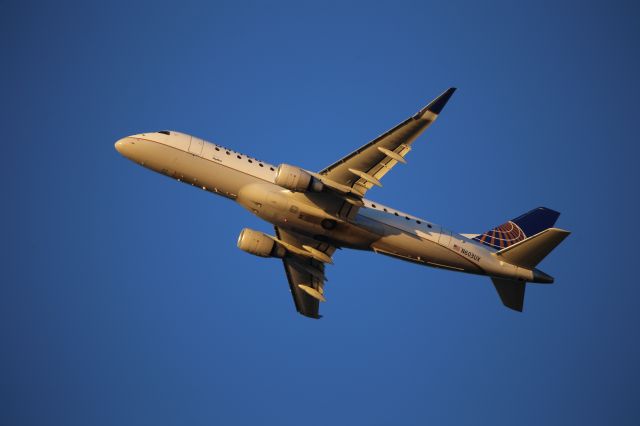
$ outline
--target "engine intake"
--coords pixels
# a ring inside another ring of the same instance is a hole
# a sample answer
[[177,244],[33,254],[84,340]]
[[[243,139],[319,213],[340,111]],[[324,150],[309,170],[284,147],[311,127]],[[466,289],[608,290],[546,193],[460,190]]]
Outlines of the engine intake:
[[247,228],[244,228],[241,232],[238,238],[237,245],[238,248],[248,253],[262,257],[273,257],[282,258],[286,254],[286,250],[274,240],[264,233]]
[[314,192],[322,192],[324,185],[320,181],[307,172],[298,167],[293,166],[286,164],[281,164],[277,169],[275,178],[275,182],[277,185],[295,192],[305,192],[309,191]]

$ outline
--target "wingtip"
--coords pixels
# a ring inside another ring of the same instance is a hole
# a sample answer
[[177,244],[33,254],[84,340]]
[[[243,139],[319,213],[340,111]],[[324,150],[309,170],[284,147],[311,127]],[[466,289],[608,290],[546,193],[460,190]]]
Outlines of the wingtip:
[[446,90],[439,96],[430,103],[424,110],[429,111],[437,115],[441,112],[451,97],[457,89],[456,87],[451,87]]

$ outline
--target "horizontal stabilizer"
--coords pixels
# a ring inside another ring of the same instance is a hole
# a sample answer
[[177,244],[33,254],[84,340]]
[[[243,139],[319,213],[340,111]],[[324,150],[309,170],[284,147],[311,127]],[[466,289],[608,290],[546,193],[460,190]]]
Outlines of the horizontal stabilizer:
[[502,302],[505,306],[521,313],[523,310],[525,291],[526,286],[525,282],[516,281],[497,278],[492,278],[493,283],[500,297]]
[[568,231],[556,228],[549,228],[541,232],[495,253],[496,256],[508,263],[529,269],[532,269],[541,261],[558,245],[571,233]]
[[382,186],[381,179],[398,164],[403,163],[414,142],[437,118],[455,91],[455,88],[449,88],[425,107],[386,132],[320,171],[315,177],[331,189],[360,198],[364,196],[367,191],[375,186]]

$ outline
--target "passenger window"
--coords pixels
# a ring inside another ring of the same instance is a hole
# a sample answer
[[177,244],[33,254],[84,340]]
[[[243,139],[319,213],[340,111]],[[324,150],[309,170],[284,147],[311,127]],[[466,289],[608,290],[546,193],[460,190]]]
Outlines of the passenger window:
[[254,162],[250,159],[248,159],[249,164],[250,163],[252,163]]
[[237,158],[239,159],[243,158],[239,155],[237,155]]
[[383,208],[384,212],[388,212],[388,209],[387,208]]
[[430,224],[426,225],[429,227],[427,228],[432,228],[432,225]]
[[395,216],[399,216],[399,215],[396,211],[395,214],[394,212]]
[[371,207],[376,208],[376,205],[374,204],[371,205],[373,206]]
[[226,151],[226,155],[230,155],[230,152],[228,151]]
[[416,220],[416,221],[417,224],[421,224],[421,221],[420,220]]
[[216,152],[217,151],[219,151],[221,150],[217,147],[215,147]]
[[272,171],[276,170],[272,167],[270,167],[270,170]]
[[261,167],[264,167],[262,163],[259,163],[260,168]]

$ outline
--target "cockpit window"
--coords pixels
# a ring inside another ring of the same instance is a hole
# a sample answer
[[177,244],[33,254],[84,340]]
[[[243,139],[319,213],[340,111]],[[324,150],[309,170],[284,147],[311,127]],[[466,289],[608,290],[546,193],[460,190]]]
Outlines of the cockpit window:
[[170,135],[170,131],[164,130],[162,131],[157,132],[163,134],[167,135]]

